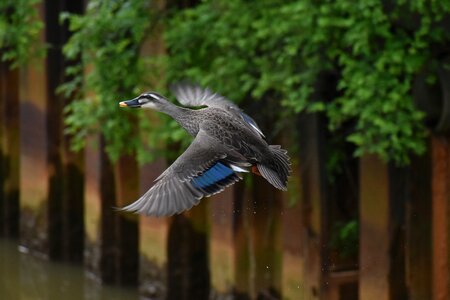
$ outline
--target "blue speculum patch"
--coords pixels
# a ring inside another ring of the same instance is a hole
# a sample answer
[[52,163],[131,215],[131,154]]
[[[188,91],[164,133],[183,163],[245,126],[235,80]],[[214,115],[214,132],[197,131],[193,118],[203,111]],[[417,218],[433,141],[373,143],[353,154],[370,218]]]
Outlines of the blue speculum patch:
[[192,179],[192,183],[194,187],[203,189],[213,185],[225,179],[234,174],[232,169],[219,162],[218,162],[209,169],[199,176]]

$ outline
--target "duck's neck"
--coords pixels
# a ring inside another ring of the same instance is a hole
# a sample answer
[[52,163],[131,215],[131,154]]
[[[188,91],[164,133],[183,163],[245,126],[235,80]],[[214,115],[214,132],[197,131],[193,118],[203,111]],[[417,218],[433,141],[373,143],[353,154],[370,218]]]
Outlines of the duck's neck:
[[159,111],[164,113],[170,116],[181,126],[193,136],[197,134],[199,129],[199,125],[195,117],[194,118],[195,110],[190,109],[178,106],[168,101],[160,104],[158,108]]
[[160,102],[157,106],[157,110],[170,116],[175,119],[179,116],[184,114],[184,108],[178,106],[172,103],[167,100],[163,101],[165,102]]

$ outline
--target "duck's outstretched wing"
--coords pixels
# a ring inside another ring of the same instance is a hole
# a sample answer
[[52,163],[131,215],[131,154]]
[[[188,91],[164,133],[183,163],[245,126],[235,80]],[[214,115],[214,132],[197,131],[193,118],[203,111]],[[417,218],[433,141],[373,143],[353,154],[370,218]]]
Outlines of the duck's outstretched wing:
[[121,209],[123,210],[154,216],[168,216],[185,211],[193,206],[198,204],[203,197],[212,195],[221,191],[226,187],[242,179],[233,169],[234,166],[240,168],[250,166],[241,155],[231,150],[227,150],[214,138],[209,135],[205,131],[201,130],[191,144],[181,156],[155,180],[155,184],[139,199],[135,202]]
[[218,94],[213,92],[208,88],[204,89],[199,86],[186,83],[179,83],[171,86],[171,90],[175,95],[180,103],[186,106],[196,107],[201,106],[217,107],[225,109],[234,109],[239,110],[238,106],[226,98]]
[[172,91],[182,105],[193,107],[203,106],[214,107],[225,109],[231,111],[235,113],[239,116],[246,122],[260,135],[264,138],[264,134],[253,119],[242,111],[238,106],[226,98],[219,94],[212,92],[209,88],[204,89],[199,86],[184,83],[181,83],[170,86]]

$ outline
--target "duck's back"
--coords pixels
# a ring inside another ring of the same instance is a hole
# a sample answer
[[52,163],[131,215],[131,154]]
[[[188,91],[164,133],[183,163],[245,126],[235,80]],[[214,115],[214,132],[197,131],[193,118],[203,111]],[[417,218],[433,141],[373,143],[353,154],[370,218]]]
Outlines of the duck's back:
[[228,111],[218,108],[206,108],[197,111],[200,119],[200,127],[206,130],[209,134],[217,139],[226,147],[231,147],[249,159],[256,159],[268,151],[268,145],[264,139],[242,118],[240,116]]

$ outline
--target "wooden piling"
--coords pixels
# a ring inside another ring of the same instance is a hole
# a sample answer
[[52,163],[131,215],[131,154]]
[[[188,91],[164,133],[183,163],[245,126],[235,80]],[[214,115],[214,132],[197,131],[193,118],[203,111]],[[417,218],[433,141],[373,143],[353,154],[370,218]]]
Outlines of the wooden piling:
[[431,141],[432,155],[432,224],[432,241],[433,245],[432,258],[432,299],[437,300],[442,300],[450,298],[450,265],[449,261],[450,245],[450,234],[449,226],[450,222],[449,218],[450,208],[449,202],[450,196],[450,141],[449,137],[440,137],[434,136]]
[[411,171],[411,167],[399,167],[392,164],[388,166],[388,213],[389,211],[388,219],[388,235],[386,238],[389,249],[388,263],[387,267],[389,288],[389,299],[407,299],[408,293],[406,282],[406,247],[407,243],[406,228],[406,209],[408,201],[410,201],[409,186]]
[[86,263],[92,272],[97,275],[103,283],[113,285],[134,286],[138,284],[139,266],[139,250],[138,216],[132,213],[120,212],[114,208],[125,206],[136,200],[139,195],[139,175],[137,163],[132,156],[123,156],[115,164],[111,162],[108,156],[104,151],[105,139],[98,134],[97,139],[91,139],[86,154],[86,199],[85,203],[86,241],[87,254]]
[[115,219],[117,212],[113,209],[116,199],[114,174],[113,167],[107,155],[103,150],[105,145],[105,140],[99,135],[88,138],[85,154],[85,204],[84,218],[85,226],[85,262],[87,269],[98,277],[102,283],[109,284],[115,284],[117,271],[115,239],[116,234]]
[[[432,159],[430,138],[427,142],[429,147],[426,153],[419,157],[414,157],[408,170],[408,182],[406,183],[407,193],[405,229],[406,233],[405,265],[406,265],[405,273],[409,299],[413,300],[432,299],[432,291],[431,286],[433,281],[432,274],[432,207],[433,205],[431,187],[434,180],[432,174]],[[436,167],[442,163],[440,161],[434,164]]]
[[360,277],[359,296],[361,300],[372,299],[405,299],[407,295],[405,276],[405,208],[408,197],[407,183],[410,170],[406,168],[399,168],[386,164],[374,155],[366,155],[360,159]]
[[360,265],[360,279],[359,296],[361,300],[390,299],[389,294],[389,283],[388,279],[389,275],[389,244],[390,240],[389,233],[389,190],[388,167],[387,165],[374,156],[363,156],[360,161]]
[[209,218],[211,223],[210,246],[210,261],[211,285],[214,292],[223,296],[232,294],[234,288],[236,283],[235,276],[234,253],[233,228],[234,208],[233,202],[234,186],[226,189],[222,192],[210,198],[204,200],[209,202],[210,207]]
[[0,236],[17,238],[19,234],[19,203],[20,193],[19,195],[20,175],[19,171],[20,165],[20,120],[19,112],[20,108],[19,89],[19,69],[11,69],[10,63],[0,62],[0,190]]
[[[46,60],[42,58],[36,58],[32,62],[21,68],[20,83],[20,95],[21,99],[20,104],[20,147],[20,243],[31,250],[40,252],[44,254],[48,254],[48,196],[49,172],[47,162],[47,121],[46,117],[47,101],[47,79]],[[43,16],[44,12],[43,4],[39,4],[39,15]],[[43,31],[40,38],[42,43],[46,42]]]
[[239,182],[234,185],[233,198],[233,241],[234,263],[234,271],[233,275],[235,282],[233,286],[233,297],[237,300],[249,300],[252,294],[251,275],[251,254],[250,250],[251,232],[251,212],[250,191],[248,188],[247,182]]
[[[116,244],[118,270],[116,276],[117,283],[121,285],[137,285],[139,272],[139,234],[138,230],[139,220],[139,216],[131,213],[119,213],[114,211],[117,231],[115,236]],[[139,169],[135,156],[122,156],[115,165],[114,176],[115,174],[115,185],[116,199],[115,207],[123,207],[135,201],[139,198]]]
[[263,179],[253,177],[246,181],[238,183],[234,186],[233,223],[233,255],[234,259],[233,286],[233,298],[238,300],[257,299],[281,299],[282,285],[282,228],[281,215],[282,201],[281,192],[277,191]]
[[304,267],[305,263],[303,250],[304,246],[302,237],[305,229],[302,211],[302,204],[304,201],[301,191],[303,190],[303,183],[300,177],[301,169],[299,160],[291,156],[292,168],[293,171],[289,180],[288,192],[283,193],[283,208],[281,212],[282,224],[282,276],[282,292],[283,298],[305,300],[305,288]]
[[301,203],[303,224],[302,237],[304,261],[303,279],[305,279],[303,293],[304,299],[324,299],[327,291],[327,287],[325,279],[328,271],[327,244],[327,228],[326,224],[327,216],[326,203],[327,195],[325,161],[325,129],[323,121],[319,115],[303,115],[299,121],[299,129],[303,133],[300,142],[301,181],[303,182],[302,201]]
[[50,258],[58,260],[81,261],[83,257],[84,228],[83,221],[83,198],[84,180],[83,157],[81,153],[73,153],[70,149],[71,138],[64,135],[64,106],[70,103],[72,99],[65,99],[56,93],[57,87],[64,82],[65,74],[65,69],[69,64],[63,56],[62,49],[70,35],[67,25],[60,22],[60,12],[67,11],[73,13],[83,13],[83,1],[60,1],[56,4],[51,1],[46,1],[45,9],[46,35],[46,41],[50,46],[47,52],[47,134],[48,144],[47,161],[49,173],[48,212],[49,235],[48,253]]
[[[150,298],[164,298],[167,292],[166,282],[167,248],[169,218],[165,217],[149,217],[141,216],[139,224],[139,250],[141,259],[140,262],[140,288],[142,296]],[[140,171],[140,195],[142,195],[152,187],[156,178],[165,170],[166,164],[162,158],[158,160],[143,166]]]
[[255,177],[253,180],[253,203],[251,203],[252,223],[251,239],[252,255],[254,259],[253,273],[253,288],[256,299],[281,299],[282,235],[281,219],[282,203],[282,196],[281,192],[273,188],[266,180],[261,177]]
[[202,201],[199,205],[194,207],[187,212],[182,214],[173,216],[171,220],[168,237],[168,241],[167,286],[167,295],[166,299],[170,300],[209,299],[210,291],[209,253],[208,249],[209,235],[208,209],[209,205],[208,201]]

